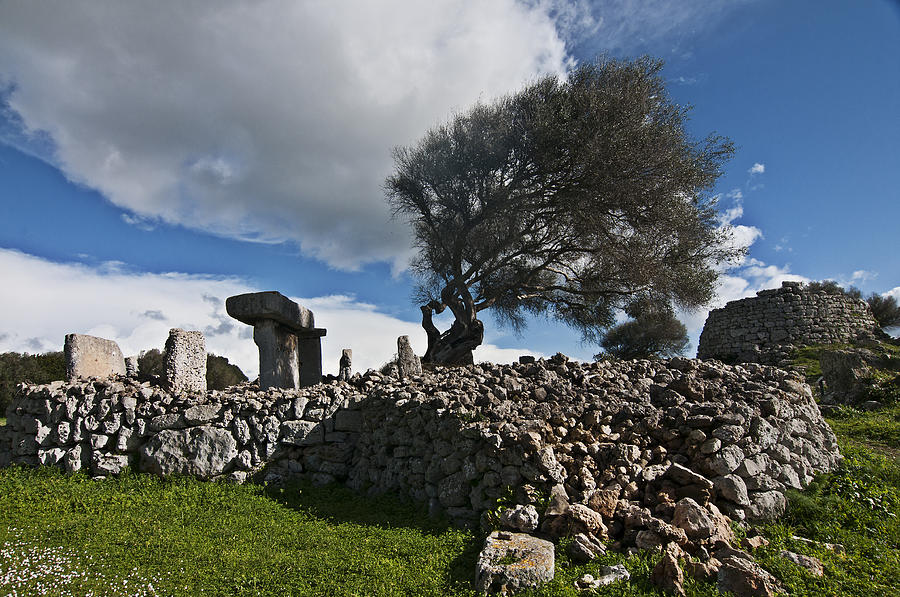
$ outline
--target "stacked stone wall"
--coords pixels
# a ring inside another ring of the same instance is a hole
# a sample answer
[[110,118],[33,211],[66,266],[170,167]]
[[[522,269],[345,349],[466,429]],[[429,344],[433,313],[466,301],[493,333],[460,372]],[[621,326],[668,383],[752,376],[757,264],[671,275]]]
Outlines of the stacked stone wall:
[[561,356],[528,364],[440,368],[401,380],[374,372],[304,389],[259,391],[248,385],[196,397],[175,396],[161,388],[123,378],[21,387],[7,414],[6,459],[16,463],[53,465],[98,476],[118,473],[125,467],[160,474],[188,474],[203,478],[278,480],[300,475],[318,483],[339,482],[367,492],[396,492],[430,504],[460,523],[472,523],[511,488],[520,504],[534,504],[554,491],[562,491],[571,502],[590,503],[604,512],[611,531],[633,545],[636,537],[623,534],[636,508],[670,520],[675,501],[687,496],[702,504],[714,504],[735,519],[777,516],[784,509],[783,489],[805,486],[816,472],[831,470],[840,461],[835,437],[821,416],[808,387],[793,373],[753,364],[743,367],[691,360],[578,363]]
[[717,359],[727,362],[748,362],[777,365],[784,364],[796,347],[820,344],[847,343],[874,336],[879,328],[868,306],[864,301],[841,294],[829,294],[822,291],[812,291],[795,282],[784,282],[781,288],[759,291],[757,296],[729,302],[724,308],[711,310],[700,337],[697,356],[701,359]]

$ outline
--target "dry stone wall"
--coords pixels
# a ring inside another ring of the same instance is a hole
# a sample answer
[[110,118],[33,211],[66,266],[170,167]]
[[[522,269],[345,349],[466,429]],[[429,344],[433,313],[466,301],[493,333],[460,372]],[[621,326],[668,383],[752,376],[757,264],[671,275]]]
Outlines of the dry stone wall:
[[259,389],[243,386],[196,396],[177,395],[125,377],[21,387],[9,410],[3,459],[19,463],[53,465],[94,475],[116,474],[127,466],[142,471],[242,481],[252,477],[271,481],[302,475],[318,483],[340,482],[364,492],[397,492],[425,502],[460,523],[473,523],[510,489],[519,505],[535,505],[551,494],[573,505],[563,512],[595,513],[594,535],[640,547],[682,537],[669,527],[683,498],[738,519],[774,517],[784,511],[783,489],[805,486],[816,472],[832,470],[840,460],[835,437],[822,418],[809,389],[796,374],[760,365],[734,366],[690,360],[578,363],[561,356],[526,364],[438,368],[402,380],[372,372],[303,389]]
[[710,311],[699,340],[698,359],[717,359],[727,362],[748,362],[768,364],[783,364],[795,347],[818,344],[845,343],[874,336],[879,328],[866,302],[841,294],[829,294],[804,288],[799,282],[784,282],[781,288],[759,291],[757,296],[729,302],[725,307]]

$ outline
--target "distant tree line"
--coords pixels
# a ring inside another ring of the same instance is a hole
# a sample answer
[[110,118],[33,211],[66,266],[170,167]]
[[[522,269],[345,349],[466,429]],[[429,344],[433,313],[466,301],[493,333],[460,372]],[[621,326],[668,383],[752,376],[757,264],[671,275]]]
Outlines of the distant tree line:
[[15,392],[16,385],[23,382],[42,384],[65,378],[65,361],[63,352],[59,351],[33,355],[10,352],[0,354],[0,417],[5,417],[6,410]]
[[864,299],[861,291],[853,285],[845,289],[832,279],[822,281],[812,281],[807,284],[807,288],[811,290],[820,291],[830,294],[843,294],[852,298],[865,300],[872,312],[874,317],[882,329],[900,327],[900,305],[892,295],[885,296],[874,292]]
[[[32,355],[14,352],[0,353],[0,417],[4,417],[18,384],[24,382],[36,384],[42,384],[65,379],[65,360],[63,351]],[[220,390],[244,382],[248,379],[237,365],[230,363],[227,358],[208,353],[207,358],[207,384],[209,389]],[[165,356],[164,351],[154,349],[140,352],[139,361],[140,381],[158,380],[163,377]]]

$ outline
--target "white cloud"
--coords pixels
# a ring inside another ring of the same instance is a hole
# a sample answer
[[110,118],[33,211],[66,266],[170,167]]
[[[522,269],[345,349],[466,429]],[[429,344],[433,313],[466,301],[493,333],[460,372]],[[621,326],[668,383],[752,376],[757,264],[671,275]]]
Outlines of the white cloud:
[[765,165],[761,163],[754,163],[752,167],[747,171],[751,175],[763,174],[765,171]]
[[[0,271],[4,272],[4,283],[0,288],[0,312],[16,315],[6,318],[0,339],[0,352],[11,351],[35,353],[62,350],[66,333],[83,333],[115,340],[127,356],[151,348],[162,348],[171,327],[204,331],[208,351],[227,357],[252,378],[258,373],[258,351],[252,339],[252,329],[225,314],[224,301],[230,295],[259,291],[240,279],[173,273],[158,274],[128,271],[122,264],[104,264],[95,268],[75,263],[55,263],[13,250],[0,249]],[[414,350],[422,355],[426,348],[426,338],[419,323],[404,321],[380,312],[376,306],[360,302],[349,296],[336,295],[320,297],[290,297],[314,311],[317,325],[328,329],[322,345],[325,373],[337,374],[341,348],[352,348],[354,371],[376,368],[390,360],[397,349],[396,340],[399,335],[409,335]],[[503,349],[491,344],[490,337],[475,353],[476,361],[510,362],[525,354],[545,355],[522,349]]]
[[851,278],[851,283],[860,283],[867,282],[873,280],[878,276],[877,272],[866,270],[857,270],[852,273]]
[[288,0],[241,0],[123,3],[85,2],[0,3],[0,90],[6,89],[6,105],[26,130],[6,132],[5,141],[33,151],[59,167],[71,180],[92,187],[129,212],[133,222],[160,220],[249,240],[297,240],[305,252],[339,267],[354,268],[367,261],[390,260],[404,264],[409,247],[407,226],[391,219],[382,194],[383,179],[392,171],[391,147],[414,142],[427,129],[474,102],[513,90],[540,73],[562,73],[570,61],[557,27],[590,27],[589,15],[553,2],[414,0],[299,2]]

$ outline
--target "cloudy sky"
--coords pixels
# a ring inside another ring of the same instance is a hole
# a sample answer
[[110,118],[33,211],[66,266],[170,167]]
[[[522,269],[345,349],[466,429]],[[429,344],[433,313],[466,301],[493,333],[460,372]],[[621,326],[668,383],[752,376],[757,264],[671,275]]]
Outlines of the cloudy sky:
[[[312,309],[328,334],[324,341],[326,371],[335,372],[341,347],[353,347],[355,368],[377,367],[392,356],[397,335],[409,334],[420,353],[425,343],[405,266],[411,252],[407,227],[391,218],[381,187],[392,169],[391,148],[415,142],[428,128],[475,104],[517,89],[539,75],[566,70],[603,52],[622,57],[652,54],[666,60],[665,76],[676,102],[694,105],[690,129],[696,138],[714,131],[732,138],[739,148],[717,187],[722,222],[731,224],[750,256],[723,276],[717,304],[793,279],[835,279],[871,292],[900,294],[900,260],[896,259],[900,218],[900,5],[889,0],[843,1],[695,0],[537,0],[221,1],[81,2],[0,2],[0,343],[0,351],[57,351],[69,331],[115,338],[127,354],[162,345],[170,326],[203,330],[210,350],[228,357],[254,376],[258,366],[249,328],[224,314],[224,298],[244,291],[278,290]],[[590,358],[597,351],[565,326],[538,318],[518,337],[487,318],[486,344],[475,355],[482,360],[510,360],[526,352]],[[707,312],[682,314],[696,339]]]

